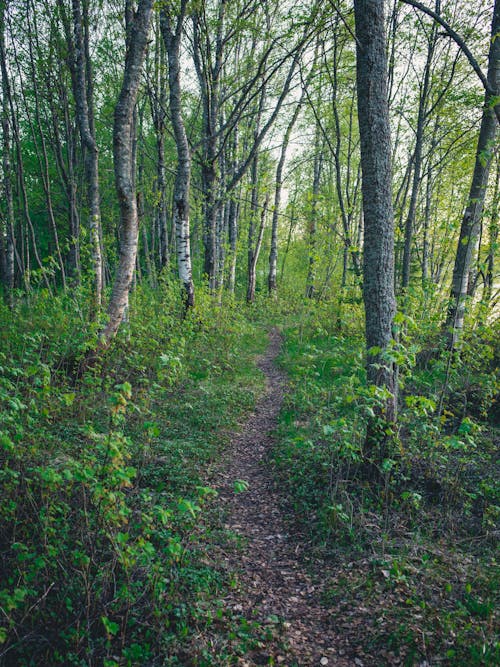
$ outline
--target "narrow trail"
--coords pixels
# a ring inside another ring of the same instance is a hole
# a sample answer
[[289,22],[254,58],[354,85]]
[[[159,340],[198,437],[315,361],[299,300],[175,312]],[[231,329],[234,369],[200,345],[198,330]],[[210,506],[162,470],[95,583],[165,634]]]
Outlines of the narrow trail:
[[[318,665],[354,666],[362,663],[349,659],[341,648],[327,607],[321,604],[321,590],[308,573],[304,558],[307,546],[298,535],[289,535],[287,525],[280,509],[280,499],[274,485],[272,474],[266,460],[285,392],[285,375],[274,363],[280,349],[281,341],[279,333],[274,329],[270,335],[270,346],[257,365],[266,375],[267,389],[242,431],[234,437],[229,453],[229,461],[217,484],[223,509],[227,513],[224,528],[241,537],[245,545],[234,553],[226,554],[229,568],[238,573],[238,586],[224,601],[234,614],[250,621],[266,622],[271,616],[279,618],[281,631],[279,639],[262,649],[249,653],[239,664],[243,666],[278,664],[284,667]],[[245,480],[249,485],[247,491],[240,493],[234,491],[234,480]]]

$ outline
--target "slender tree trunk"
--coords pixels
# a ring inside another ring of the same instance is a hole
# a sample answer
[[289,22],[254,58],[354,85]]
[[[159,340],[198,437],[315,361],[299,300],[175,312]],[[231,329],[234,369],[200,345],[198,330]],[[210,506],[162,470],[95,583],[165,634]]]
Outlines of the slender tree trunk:
[[228,225],[230,257],[229,263],[228,286],[228,291],[233,295],[235,291],[236,277],[237,257],[238,231],[239,202],[232,196],[229,203]]
[[271,235],[271,245],[269,259],[268,289],[270,295],[276,294],[277,290],[277,273],[278,251],[278,231],[284,167],[286,158],[286,154],[292,132],[300,112],[304,95],[303,94],[295,109],[291,119],[286,129],[283,139],[279,161],[276,170],[276,178],[274,202]]
[[0,230],[3,242],[3,280],[7,293],[7,299],[11,302],[15,276],[15,253],[16,249],[14,203],[12,185],[11,151],[10,138],[9,85],[5,59],[5,31],[4,14],[8,7],[8,2],[0,2],[0,51],[2,78],[2,131],[3,139],[2,154],[3,180],[5,203],[5,227]]
[[[69,108],[67,92],[64,82],[62,67],[57,71],[51,76],[52,72],[46,72],[44,93],[47,97],[51,114],[52,128],[52,143],[57,167],[66,196],[68,204],[69,238],[66,263],[68,267],[67,271],[74,284],[80,284],[80,250],[79,243],[80,225],[78,207],[76,174],[77,168],[77,155],[74,126]],[[61,121],[64,126],[64,132],[62,137],[60,126]],[[62,62],[62,57],[59,53],[59,58]],[[66,156],[64,151],[66,145]]]
[[166,175],[165,158],[165,129],[167,98],[165,47],[159,23],[156,30],[155,67],[154,76],[155,88],[151,95],[151,105],[156,138],[157,161],[156,168],[157,173],[156,180],[157,201],[156,216],[156,222],[158,233],[160,270],[167,270],[170,260],[170,253],[168,232]]
[[490,305],[493,293],[494,280],[495,276],[495,255],[498,247],[499,225],[500,193],[500,157],[497,157],[497,165],[495,185],[492,204],[492,208],[489,229],[489,237],[488,252],[486,260],[486,269],[484,289],[482,301],[487,308]]
[[168,10],[162,8],[160,22],[168,58],[169,74],[170,110],[176,145],[178,161],[174,192],[174,202],[173,219],[176,231],[176,248],[179,276],[182,285],[184,308],[188,309],[194,306],[194,287],[192,275],[190,240],[189,204],[191,169],[191,155],[182,115],[181,98],[180,63],[180,43],[187,4],[187,0],[181,0],[181,5],[176,24],[174,29]]
[[425,289],[429,280],[430,252],[429,234],[431,219],[432,200],[433,188],[433,171],[431,161],[432,152],[437,143],[437,134],[439,127],[439,117],[436,117],[430,146],[431,148],[427,163],[426,188],[423,232],[422,261],[422,286]]
[[[348,262],[349,254],[351,255],[354,271],[358,277],[361,273],[358,251],[352,249],[351,230],[351,213],[347,210],[346,203],[349,207],[349,191],[347,186],[347,202],[344,194],[342,170],[342,135],[338,104],[338,71],[339,67],[338,40],[334,40],[333,54],[334,60],[333,64],[332,89],[333,93],[332,100],[332,108],[334,120],[335,132],[335,146],[332,145],[335,168],[335,183],[338,201],[341,214],[344,247],[343,256],[343,267],[342,286],[345,287],[347,280]],[[348,164],[347,175],[347,184],[351,178]]]
[[280,286],[283,282],[284,274],[286,263],[286,261],[290,247],[293,233],[297,224],[297,220],[295,214],[295,203],[294,201],[291,208],[290,217],[287,238],[283,255],[280,271],[280,276],[279,280]]
[[[103,262],[101,248],[101,219],[100,206],[98,152],[93,119],[93,108],[91,67],[88,55],[88,49],[81,0],[72,0],[73,22],[73,47],[74,51],[73,74],[73,89],[75,101],[76,115],[82,145],[85,157],[85,176],[87,188],[87,199],[91,245],[92,261],[94,277],[94,300],[97,311],[101,308],[103,284]],[[84,9],[86,12],[86,0],[84,0]]]
[[[259,162],[260,154],[257,150],[253,157],[251,168],[251,193],[250,216],[248,231],[247,250],[247,303],[253,302],[255,298],[255,270],[256,264],[255,255],[257,252],[258,241],[254,249],[254,240],[258,218],[259,180]],[[267,87],[263,81],[255,119],[255,124],[253,132],[254,142],[255,143],[259,135],[262,116],[266,99]]]
[[134,112],[151,21],[153,0],[139,0],[138,7],[134,17],[130,19],[123,82],[115,110],[114,118],[113,143],[115,181],[120,211],[120,249],[119,262],[114,281],[108,312],[109,320],[102,333],[101,344],[105,347],[116,334],[128,306],[129,292],[132,282],[137,254],[138,230],[137,204],[134,189],[135,166],[133,161],[134,145],[133,129],[134,125]]
[[250,215],[247,242],[247,293],[246,298],[248,303],[253,302],[255,297],[255,264],[254,260],[255,254],[254,242],[258,213],[258,174],[259,154],[256,153],[253,160],[251,172],[251,192]]
[[257,236],[256,244],[252,254],[252,259],[249,267],[248,274],[247,303],[253,303],[255,299],[256,279],[256,268],[261,249],[269,201],[269,195],[267,195],[263,206],[261,210],[260,224]]
[[[227,152],[219,139],[219,156],[220,173],[219,182],[220,202],[217,210],[216,233],[216,275],[214,289],[218,296],[219,305],[222,303],[222,293],[224,285],[224,273],[226,258],[226,239],[228,227],[228,218],[229,208],[227,200],[223,198],[225,194],[223,190],[226,184]],[[219,118],[219,129],[222,136],[222,131],[224,123],[224,113],[222,109]]]
[[308,270],[305,294],[307,298],[311,298],[315,295],[316,263],[316,245],[318,205],[318,200],[320,188],[321,176],[323,161],[323,155],[320,143],[319,127],[317,126],[316,131],[315,150],[313,170],[312,198],[309,225],[309,237],[308,241],[309,245]]
[[[416,210],[421,178],[422,154],[427,116],[427,109],[431,78],[431,71],[437,35],[437,27],[434,23],[428,43],[427,55],[423,80],[420,91],[414,153],[413,158],[413,177],[409,208],[405,224],[404,246],[402,270],[401,287],[403,292],[408,288],[410,281],[411,261],[413,234],[415,224]],[[439,14],[440,0],[436,0],[436,10]]]
[[[66,289],[66,273],[59,240],[59,236],[52,202],[51,181],[45,135],[43,130],[40,106],[40,100],[33,46],[33,40],[38,41],[38,29],[36,21],[36,14],[33,9],[32,3],[26,3],[26,23],[30,37],[28,41],[28,50],[32,81],[34,101],[35,125],[28,111],[27,114],[39,167],[42,186],[44,192],[48,217],[53,236],[56,254],[60,272],[63,289]],[[14,56],[18,72],[20,72],[20,65],[15,49]],[[23,89],[23,99],[28,110],[28,105]],[[38,145],[37,132],[41,147],[41,153]],[[32,16],[34,20],[33,26],[31,22]]]
[[[230,293],[234,295],[236,279],[237,252],[239,207],[238,194],[232,194],[229,201],[228,222],[229,250],[229,267],[227,287]],[[238,141],[238,129],[236,126],[233,133],[231,156],[232,165],[231,172],[231,177],[236,173],[237,169]]]
[[370,385],[386,390],[387,394],[381,398],[374,417],[368,425],[367,438],[367,457],[379,465],[388,453],[390,425],[396,421],[397,391],[395,368],[384,356],[389,350],[393,339],[392,328],[396,307],[394,291],[394,221],[392,201],[391,142],[387,96],[387,73],[384,4],[384,0],[354,0],[355,14],[357,65],[358,114],[361,145],[363,207],[364,215],[364,274],[363,295],[365,307],[367,359],[367,378]]
[[[47,272],[43,264],[39,255],[35,230],[31,219],[25,177],[19,126],[17,120],[18,114],[15,106],[11,88],[7,65],[4,41],[2,39],[0,51],[0,64],[2,75],[2,82],[3,98],[8,104],[10,111],[10,126],[16,149],[16,156],[17,178],[18,190],[20,194],[21,204],[23,208],[27,225],[25,243],[25,256],[23,262],[19,262],[23,267],[23,277],[27,289],[29,288],[30,280],[29,274],[31,261],[30,256],[29,237],[31,237],[33,252],[36,263],[46,287],[50,293],[52,292],[50,283],[48,279]],[[5,11],[8,5],[7,1],[0,7]],[[2,19],[5,20],[5,13],[2,11]]]
[[498,122],[496,114],[500,108],[498,97],[500,90],[500,16],[500,0],[495,0],[492,24],[487,77],[489,85],[496,98],[486,92],[480,131],[477,145],[475,166],[467,206],[463,216],[454,265],[449,307],[445,324],[445,334],[447,345],[450,349],[455,349],[463,329],[469,278],[473,254],[479,232],[490,166],[495,146]]
[[203,151],[201,172],[202,178],[204,217],[204,229],[203,233],[204,249],[204,272],[207,276],[211,292],[215,291],[217,275],[217,212],[218,206],[216,189],[218,178],[218,164],[217,135],[220,106],[220,78],[222,71],[225,42],[223,38],[223,34],[227,0],[218,0],[218,14],[213,63],[210,58],[211,45],[207,46],[206,53],[202,55],[201,42],[200,17],[196,11],[193,15],[193,49],[194,61],[200,86],[203,108]]

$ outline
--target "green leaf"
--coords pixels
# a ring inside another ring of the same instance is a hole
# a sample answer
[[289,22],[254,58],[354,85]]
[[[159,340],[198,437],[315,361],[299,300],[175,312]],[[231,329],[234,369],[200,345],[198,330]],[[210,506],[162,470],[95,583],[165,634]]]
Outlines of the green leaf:
[[236,480],[235,479],[233,488],[235,493],[242,493],[248,490],[249,488],[249,484],[247,481],[243,480]]
[[106,616],[102,616],[101,619],[105,629],[108,636],[108,638],[113,636],[117,634],[120,628],[120,627],[117,623],[112,621],[108,618]]

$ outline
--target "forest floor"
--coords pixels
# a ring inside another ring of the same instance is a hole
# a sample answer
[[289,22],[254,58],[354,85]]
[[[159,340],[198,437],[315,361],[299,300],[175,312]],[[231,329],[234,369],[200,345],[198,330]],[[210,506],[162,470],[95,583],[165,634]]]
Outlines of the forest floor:
[[282,512],[283,501],[270,468],[268,458],[283,399],[286,383],[285,373],[274,364],[280,351],[281,337],[277,330],[272,329],[268,351],[259,359],[258,366],[266,378],[266,391],[240,433],[235,435],[228,450],[228,460],[213,484],[218,489],[226,534],[232,535],[232,547],[225,546],[219,555],[223,559],[226,569],[236,575],[232,590],[224,600],[224,606],[234,619],[239,618],[239,628],[267,627],[268,631],[264,641],[256,643],[239,661],[239,665],[313,665],[362,666],[364,662],[348,649],[345,636],[341,642],[332,622],[332,611],[321,602],[322,588],[319,576],[324,563],[309,561],[307,540]]

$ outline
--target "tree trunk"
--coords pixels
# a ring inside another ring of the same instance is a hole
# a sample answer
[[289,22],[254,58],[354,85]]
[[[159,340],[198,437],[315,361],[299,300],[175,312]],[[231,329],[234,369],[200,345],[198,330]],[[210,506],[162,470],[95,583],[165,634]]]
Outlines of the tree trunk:
[[[35,125],[28,110],[29,106],[22,87],[22,97],[25,104],[28,122],[30,127],[34,146],[40,170],[41,183],[44,192],[48,217],[53,236],[55,249],[60,272],[63,290],[66,290],[66,276],[52,200],[51,183],[47,148],[42,123],[40,99],[37,77],[33,40],[38,44],[38,28],[36,20],[36,14],[28,2],[26,8],[26,24],[30,37],[28,41],[28,53],[32,80],[35,117]],[[20,75],[20,62],[14,49],[14,58],[17,69]],[[41,148],[41,153],[38,145],[37,130]],[[31,17],[35,22],[31,25]]]
[[387,454],[390,437],[387,432],[396,419],[397,392],[395,368],[385,357],[392,344],[392,328],[396,307],[394,291],[394,221],[392,201],[391,142],[387,96],[387,73],[384,13],[384,0],[354,0],[356,29],[358,112],[361,148],[364,225],[364,274],[363,293],[366,323],[367,377],[369,385],[387,391],[379,399],[374,418],[369,421],[367,435],[367,456],[376,464],[380,464]]
[[[422,154],[427,115],[427,107],[430,88],[432,59],[433,59],[437,36],[436,24],[433,24],[429,39],[424,74],[424,79],[421,85],[418,110],[415,145],[413,160],[413,179],[409,207],[405,225],[403,260],[402,269],[401,288],[403,292],[408,288],[410,281],[411,261],[413,232],[415,225],[416,210],[421,178]],[[440,1],[436,0],[436,11],[439,12]]]
[[128,306],[129,292],[132,282],[137,252],[138,230],[137,204],[134,188],[135,165],[133,161],[134,145],[133,129],[134,125],[134,113],[151,20],[153,0],[139,0],[138,8],[131,22],[128,37],[123,82],[114,113],[113,145],[115,182],[120,210],[120,247],[119,262],[114,281],[108,312],[109,320],[102,333],[101,344],[105,347],[116,334]]
[[269,201],[269,195],[267,195],[266,199],[261,211],[260,227],[259,227],[255,249],[253,250],[251,262],[249,266],[248,273],[247,303],[253,303],[255,299],[256,277],[256,268],[260,253],[263,237],[267,212]]
[[180,45],[182,33],[182,26],[185,16],[187,0],[181,0],[181,5],[174,30],[172,24],[171,17],[167,9],[161,9],[160,24],[168,58],[169,74],[170,110],[176,145],[178,160],[173,199],[174,203],[173,217],[176,233],[176,248],[179,276],[182,285],[184,306],[186,310],[194,306],[194,287],[192,275],[190,240],[189,204],[191,169],[191,155],[182,115],[181,100],[180,61]]
[[486,92],[476,152],[476,158],[468,202],[462,221],[453,271],[449,306],[445,324],[445,336],[448,349],[455,349],[464,326],[465,308],[472,257],[478,236],[488,180],[489,171],[494,149],[498,122],[496,114],[499,108],[498,97],[500,90],[500,40],[497,36],[500,32],[500,0],[495,0],[491,30],[492,37],[488,57],[488,83],[495,96]]
[[3,246],[2,268],[3,272],[2,278],[7,292],[7,299],[11,303],[15,274],[15,251],[16,247],[14,207],[12,184],[11,151],[10,138],[9,85],[5,60],[5,33],[4,14],[7,9],[8,2],[0,2],[0,45],[2,80],[2,126],[3,142],[2,153],[3,179],[5,203],[5,226],[0,231],[2,236]]
[[[239,194],[232,193],[229,202],[228,221],[229,251],[229,268],[227,284],[228,291],[234,295],[236,278],[237,252],[238,230],[239,206]],[[231,152],[231,159],[232,163],[231,172],[232,177],[237,170],[238,140],[239,134],[236,126],[233,133]]]
[[292,131],[298,117],[301,108],[304,95],[303,94],[295,109],[292,117],[285,132],[281,149],[280,158],[276,170],[276,179],[274,203],[271,234],[271,245],[269,259],[268,289],[270,295],[276,294],[277,290],[277,273],[278,251],[278,228],[283,180],[283,174],[287,151]]
[[482,300],[486,308],[489,306],[492,298],[495,274],[495,256],[498,245],[499,225],[500,193],[500,158],[497,158],[497,165],[495,185],[492,204],[492,208],[489,229],[489,238],[488,253],[486,259],[486,269],[484,289]]
[[[46,287],[50,293],[52,292],[46,269],[43,264],[39,255],[35,230],[31,219],[25,178],[19,125],[17,119],[18,115],[14,104],[7,65],[4,40],[2,40],[0,46],[0,64],[2,75],[2,89],[4,101],[10,110],[10,126],[16,149],[17,166],[17,172],[16,176],[18,187],[27,225],[26,235],[25,254],[24,261],[19,262],[24,267],[23,278],[27,289],[29,288],[30,280],[30,253],[28,231],[31,238],[33,249],[33,253],[36,263]],[[2,22],[4,19],[8,3],[4,1],[0,6],[2,10]],[[2,28],[2,35],[5,36]]]
[[[251,176],[251,193],[250,214],[247,243],[247,293],[246,297],[247,303],[253,302],[255,297],[255,268],[256,264],[254,260],[255,256],[254,239],[258,213],[258,175],[259,153],[257,152],[254,157],[252,165]],[[259,118],[260,112],[258,113],[257,123]]]
[[158,232],[160,270],[167,270],[170,260],[167,214],[167,200],[165,154],[165,128],[167,97],[165,67],[165,48],[160,26],[157,31],[157,40],[155,52],[155,89],[151,96],[151,105],[156,138],[157,160],[156,169],[157,173],[156,180],[157,203],[156,212],[156,224]]
[[81,0],[72,0],[74,53],[73,72],[73,89],[75,101],[76,117],[85,158],[84,162],[91,247],[93,271],[94,275],[94,301],[96,309],[100,309],[102,301],[103,279],[103,262],[101,248],[101,223],[99,181],[98,152],[94,129],[91,69],[87,55],[88,51]]
[[204,272],[208,280],[210,291],[215,292],[217,276],[217,211],[218,205],[216,193],[216,187],[218,179],[217,168],[218,157],[217,142],[217,136],[220,105],[220,77],[222,72],[225,43],[223,34],[227,0],[218,0],[218,14],[213,63],[210,58],[210,51],[211,45],[207,44],[207,53],[202,54],[200,25],[203,21],[197,13],[193,13],[193,48],[194,62],[200,86],[203,108],[203,151],[201,168],[204,215],[204,229],[203,233],[204,249]]
[[318,125],[316,129],[315,149],[313,173],[312,199],[309,226],[309,246],[308,269],[305,294],[307,298],[311,298],[315,295],[316,251],[317,215],[319,190],[320,190],[321,175],[323,160],[323,156],[319,136],[319,128]]

